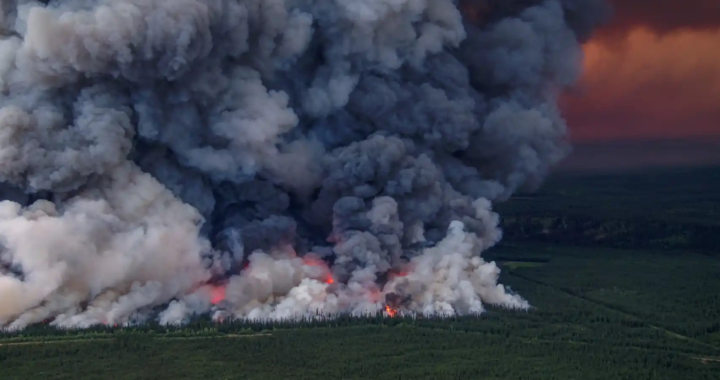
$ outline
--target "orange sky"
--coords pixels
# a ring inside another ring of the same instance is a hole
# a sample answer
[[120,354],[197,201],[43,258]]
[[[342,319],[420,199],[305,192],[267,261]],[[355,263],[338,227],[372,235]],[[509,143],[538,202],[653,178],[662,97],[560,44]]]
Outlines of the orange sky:
[[563,98],[562,105],[570,126],[572,140],[579,142],[626,139],[694,138],[720,135],[720,0],[615,0],[616,14],[615,20],[585,46],[586,55],[585,72],[579,86]]

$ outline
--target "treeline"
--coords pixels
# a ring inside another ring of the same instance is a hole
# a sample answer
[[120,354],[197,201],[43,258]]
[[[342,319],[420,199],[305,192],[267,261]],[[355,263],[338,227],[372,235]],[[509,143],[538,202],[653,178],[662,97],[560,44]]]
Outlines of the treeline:
[[505,238],[512,241],[540,242],[628,249],[667,250],[690,250],[712,255],[720,255],[720,225],[671,223],[663,220],[652,220],[645,218],[609,219],[586,216],[552,216],[523,215],[503,218],[502,225]]
[[45,378],[192,379],[244,378],[261,379],[311,379],[324,378],[367,379],[524,379],[542,380],[581,378],[585,380],[602,379],[642,379],[693,380],[716,379],[718,366],[694,359],[694,355],[668,350],[660,350],[642,343],[633,344],[619,332],[602,331],[595,342],[553,340],[530,336],[523,330],[503,330],[501,334],[472,333],[446,326],[436,329],[407,324],[424,320],[407,320],[393,324],[401,319],[388,320],[390,324],[350,326],[338,328],[320,328],[276,330],[265,336],[231,337],[210,336],[205,339],[154,339],[151,332],[126,332],[114,339],[58,344],[24,345],[0,347],[0,379]]
[[162,335],[168,337],[189,337],[199,335],[230,334],[252,334],[276,330],[284,330],[345,327],[368,326],[393,326],[409,324],[413,325],[436,326],[440,325],[455,326],[461,326],[470,321],[474,321],[482,317],[478,315],[452,316],[431,316],[418,314],[389,316],[382,312],[358,316],[346,314],[332,315],[318,315],[311,317],[280,320],[263,320],[229,319],[222,321],[214,321],[207,315],[196,316],[189,323],[181,325],[162,325],[152,319],[146,323],[124,326],[95,325],[83,328],[63,328],[54,326],[49,323],[34,324],[21,330],[0,330],[0,340],[35,340],[39,338],[50,339],[58,337],[67,338],[106,336],[121,336],[129,334],[149,334]]
[[[262,321],[240,320],[213,321],[207,316],[198,317],[187,324],[179,326],[165,326],[155,322],[139,325],[111,327],[101,325],[82,329],[64,329],[46,325],[34,325],[19,331],[5,331],[0,334],[0,342],[11,343],[34,342],[53,342],[85,340],[109,340],[125,342],[153,339],[163,339],[235,336],[253,336],[286,331],[344,329],[372,327],[392,328],[405,326],[431,330],[481,334],[509,339],[514,338],[587,344],[600,344],[611,340],[614,346],[641,349],[671,350],[677,352],[712,354],[716,352],[689,342],[678,341],[643,321],[608,312],[604,307],[584,304],[581,308],[560,312],[556,309],[532,308],[528,311],[492,308],[480,315],[450,316],[435,316],[411,315],[389,317],[381,313],[365,316],[338,315],[331,317]],[[591,327],[579,329],[575,327],[580,325]]]
[[[291,373],[294,379],[336,378],[353,379],[556,379],[620,379],[693,380],[716,379],[720,364],[713,361],[720,353],[716,347],[675,336],[644,321],[582,299],[584,292],[575,293],[576,285],[566,284],[568,291],[542,286],[517,276],[510,276],[512,287],[530,299],[535,307],[525,311],[491,307],[479,316],[430,317],[421,315],[389,317],[381,313],[357,317],[347,315],[299,320],[269,321],[229,320],[217,323],[203,316],[184,326],[162,326],[156,323],[122,327],[96,326],[81,330],[59,329],[47,324],[31,326],[25,330],[0,333],[0,379],[50,378],[99,379],[221,379],[225,378],[284,379]],[[555,266],[545,265],[532,270],[551,270]],[[551,278],[568,278],[555,272],[547,275]]]

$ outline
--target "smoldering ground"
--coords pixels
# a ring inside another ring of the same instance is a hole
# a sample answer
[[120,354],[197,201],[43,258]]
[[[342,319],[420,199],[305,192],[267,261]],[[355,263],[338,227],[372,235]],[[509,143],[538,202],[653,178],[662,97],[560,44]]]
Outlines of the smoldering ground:
[[100,323],[126,323],[157,318],[163,323],[181,323],[199,312],[241,318],[290,318],[321,314],[378,312],[391,302],[399,311],[447,315],[481,313],[487,304],[526,309],[528,302],[497,283],[499,268],[481,259],[481,252],[500,241],[499,218],[491,206],[521,188],[537,188],[550,168],[567,154],[566,127],[555,102],[559,91],[578,79],[582,57],[580,44],[605,15],[602,0],[464,0],[84,0],[48,1],[2,1],[0,56],[0,171],[3,201],[0,205],[0,326],[18,328],[50,318],[58,326],[82,327]]

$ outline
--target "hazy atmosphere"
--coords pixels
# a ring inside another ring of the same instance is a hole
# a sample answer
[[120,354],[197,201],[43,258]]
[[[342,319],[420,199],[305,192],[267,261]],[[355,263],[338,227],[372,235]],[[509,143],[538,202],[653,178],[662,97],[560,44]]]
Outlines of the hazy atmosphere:
[[720,366],[720,0],[0,0],[0,379],[273,379],[716,380]]
[[582,77],[576,90],[569,92],[565,98],[563,109],[570,125],[572,139],[579,142],[603,140],[630,139],[697,138],[720,135],[720,48],[720,2],[709,0],[673,1],[614,0],[616,18],[584,46],[586,57]]
[[[609,170],[628,167],[694,165],[720,162],[720,48],[720,2],[709,0],[613,0],[614,14],[612,21],[601,29],[583,48],[586,55],[582,77],[577,87],[566,93],[561,102],[564,114],[571,126],[570,136],[576,145],[576,162],[565,162],[574,168],[587,169],[601,168]],[[670,143],[659,140],[680,139],[682,143]],[[616,165],[622,159],[623,165]]]

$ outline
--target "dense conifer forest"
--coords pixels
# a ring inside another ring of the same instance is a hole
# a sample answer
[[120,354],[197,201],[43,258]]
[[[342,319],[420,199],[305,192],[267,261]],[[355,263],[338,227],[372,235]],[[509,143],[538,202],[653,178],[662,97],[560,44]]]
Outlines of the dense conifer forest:
[[562,175],[551,180],[536,193],[520,195],[497,207],[503,217],[503,228],[506,241],[530,241],[551,244],[569,244],[585,246],[661,250],[691,250],[710,255],[720,255],[720,169],[713,167],[706,168],[650,170],[620,174]]
[[345,316],[281,322],[226,321],[218,324],[200,316],[188,325],[172,327],[150,324],[135,326],[99,326],[83,330],[59,330],[46,323],[23,330],[0,332],[0,379],[478,379],[582,379],[647,379],[690,380],[717,379],[720,372],[720,229],[720,197],[720,177],[715,170],[701,170],[607,176],[559,177],[536,195],[516,198],[501,206],[505,227],[505,242],[485,253],[486,260],[496,261],[503,270],[500,281],[527,299],[533,307],[527,312],[489,307],[485,314],[451,318],[373,315],[357,318]]
[[615,249],[521,244],[501,246],[488,252],[488,259],[496,260],[503,267],[502,282],[528,299],[533,307],[529,312],[491,308],[482,315],[444,319],[401,316],[391,318],[383,315],[266,323],[231,320],[219,325],[201,317],[184,327],[167,327],[154,324],[130,327],[99,327],[76,331],[58,330],[44,324],[19,332],[4,332],[0,337],[0,379],[355,379],[583,379],[644,379],[691,380],[716,379],[720,369],[720,260],[714,257],[688,252],[627,251]]

